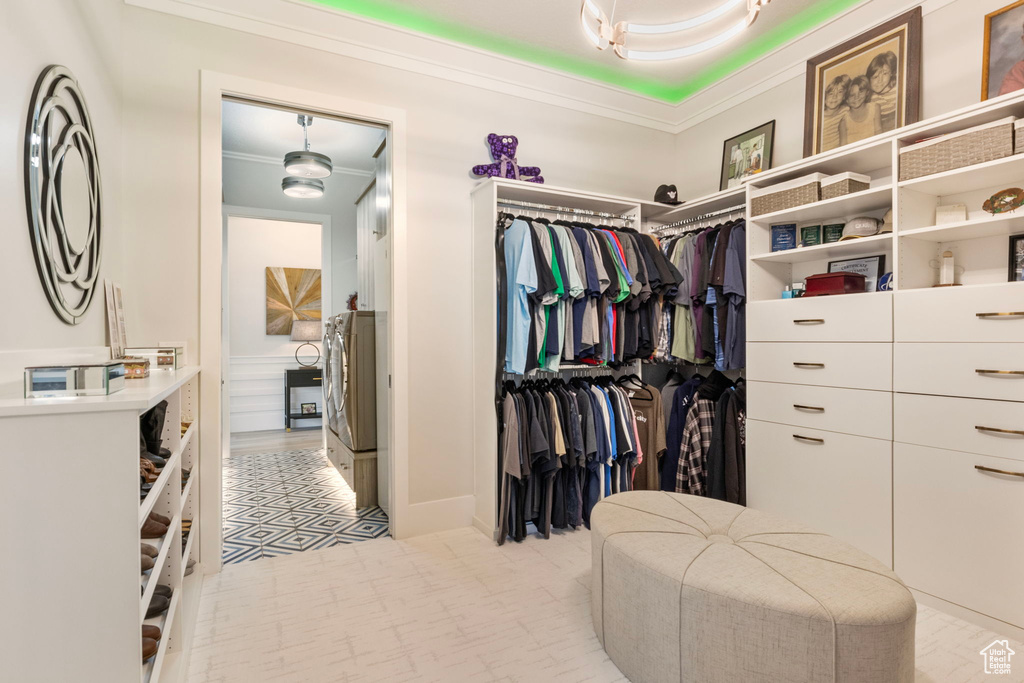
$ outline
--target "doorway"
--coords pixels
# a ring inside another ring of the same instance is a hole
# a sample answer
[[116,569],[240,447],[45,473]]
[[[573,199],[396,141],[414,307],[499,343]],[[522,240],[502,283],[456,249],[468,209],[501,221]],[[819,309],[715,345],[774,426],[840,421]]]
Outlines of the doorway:
[[[222,563],[232,564],[314,550],[386,536],[390,531],[386,505],[390,492],[389,449],[376,446],[390,441],[387,394],[389,329],[377,322],[373,296],[377,283],[391,283],[390,250],[380,244],[387,233],[365,218],[367,201],[382,207],[377,188],[388,189],[389,180],[381,169],[388,131],[383,126],[227,97],[222,102],[222,199],[223,203],[222,278],[222,426],[229,439],[222,456]],[[357,319],[362,322],[360,340],[340,333]],[[359,374],[348,369],[359,348]],[[386,227],[390,215],[379,216]]]

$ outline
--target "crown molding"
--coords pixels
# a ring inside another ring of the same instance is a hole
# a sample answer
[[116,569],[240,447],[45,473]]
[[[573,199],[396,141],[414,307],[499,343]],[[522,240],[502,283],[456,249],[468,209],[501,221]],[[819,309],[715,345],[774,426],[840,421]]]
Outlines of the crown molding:
[[[224,158],[245,162],[254,163],[261,163],[283,168],[283,158],[279,158],[226,150],[221,153]],[[370,177],[375,175],[375,171],[345,167],[333,165],[333,173],[343,174],[361,177]]]

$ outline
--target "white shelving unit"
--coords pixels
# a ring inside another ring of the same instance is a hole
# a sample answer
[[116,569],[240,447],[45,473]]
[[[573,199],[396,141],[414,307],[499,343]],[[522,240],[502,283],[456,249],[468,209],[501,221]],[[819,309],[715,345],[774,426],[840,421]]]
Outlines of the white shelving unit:
[[[128,380],[124,390],[106,397],[58,399],[0,398],[0,443],[4,444],[0,468],[0,495],[21,515],[0,525],[6,556],[17,560],[5,564],[5,580],[0,585],[0,595],[6,617],[0,643],[0,657],[10,680],[72,680],[87,683],[152,683],[182,680],[197,612],[203,572],[199,564],[187,581],[184,576],[188,556],[196,554],[199,514],[198,368],[187,368],[175,372],[157,371],[145,380]],[[168,404],[162,446],[173,453],[146,498],[139,500],[139,416],[164,399]],[[173,520],[167,534],[161,539],[141,539],[140,527],[153,510]],[[158,653],[147,662],[142,662],[140,625],[155,624],[163,631]],[[149,620],[144,616],[158,584],[173,589],[169,610]],[[140,542],[158,547],[154,569],[140,574]],[[193,519],[193,529],[183,550],[181,520]],[[57,657],[50,650],[66,624],[73,627],[60,642]],[[192,470],[184,488],[181,483],[182,469]],[[182,421],[192,423],[183,434]]]

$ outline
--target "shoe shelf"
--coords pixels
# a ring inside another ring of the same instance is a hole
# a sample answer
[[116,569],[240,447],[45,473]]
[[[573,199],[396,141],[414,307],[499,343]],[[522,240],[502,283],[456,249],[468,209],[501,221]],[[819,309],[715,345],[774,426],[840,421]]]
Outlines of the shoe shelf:
[[145,683],[155,683],[160,680],[163,667],[168,656],[168,652],[172,639],[168,634],[172,634],[175,624],[175,620],[181,600],[177,589],[172,596],[167,610],[164,614],[142,621],[147,625],[154,625],[160,628],[163,635],[160,641],[157,654],[145,664],[141,680]]
[[140,503],[138,525],[142,526],[158,501],[168,488],[167,484],[176,473],[180,482],[180,472],[181,450],[177,448],[168,460],[157,480],[153,485],[152,489],[148,493],[145,499]]
[[153,597],[156,586],[160,584],[166,585],[170,583],[165,569],[173,546],[171,539],[174,535],[175,523],[180,529],[180,514],[177,518],[173,519],[168,532],[165,536],[159,539],[144,539],[140,541],[158,548],[158,555],[154,563],[154,567],[143,575],[145,577],[142,583],[143,589],[140,600],[140,619],[145,619],[145,614]]

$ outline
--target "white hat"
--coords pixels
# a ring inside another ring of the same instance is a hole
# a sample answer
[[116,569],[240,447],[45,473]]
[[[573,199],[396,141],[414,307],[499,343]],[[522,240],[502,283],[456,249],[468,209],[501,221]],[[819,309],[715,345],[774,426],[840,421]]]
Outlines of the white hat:
[[841,241],[871,236],[878,234],[880,223],[879,219],[871,217],[859,217],[850,220],[844,228]]
[[884,215],[882,224],[878,231],[878,234],[891,233],[893,232],[893,213],[891,208]]

